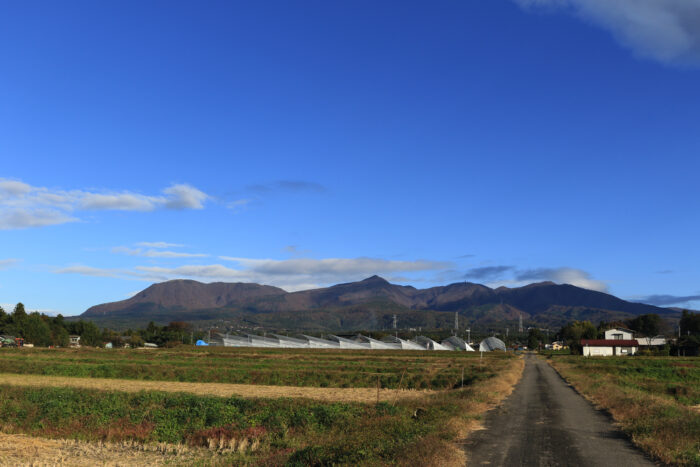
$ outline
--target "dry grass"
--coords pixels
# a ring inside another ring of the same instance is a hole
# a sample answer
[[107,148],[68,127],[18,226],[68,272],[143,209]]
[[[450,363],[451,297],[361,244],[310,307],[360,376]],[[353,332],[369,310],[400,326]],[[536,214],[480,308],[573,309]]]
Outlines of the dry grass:
[[254,398],[303,398],[329,402],[345,402],[376,403],[378,399],[384,402],[391,402],[395,400],[419,399],[436,392],[424,390],[405,390],[362,388],[331,388],[253,385],[216,383],[198,383],[155,381],[109,379],[105,378],[88,378],[53,376],[9,374],[0,374],[0,383],[14,386],[51,387],[73,387],[77,388],[127,392],[152,391],[179,392],[222,397],[234,396]]
[[499,377],[476,383],[473,388],[475,395],[470,414],[473,414],[470,422],[462,429],[464,434],[463,438],[473,431],[484,428],[481,421],[473,419],[473,415],[481,415],[497,406],[512,393],[516,385],[522,377],[525,364],[524,357],[514,359],[507,369],[500,373]]
[[[459,402],[459,411],[445,422],[445,432],[443,436],[431,435],[421,440],[411,449],[406,449],[407,456],[398,460],[399,465],[421,466],[428,467],[435,466],[454,467],[466,465],[467,460],[463,445],[466,438],[472,432],[483,428],[481,420],[484,413],[500,404],[506,397],[510,395],[521,378],[524,367],[523,357],[509,361],[506,368],[499,372],[498,377],[478,382],[463,391],[464,396]],[[436,399],[436,403],[440,403],[439,399],[447,394],[436,394],[431,398]],[[452,441],[445,439],[449,433]]]
[[112,467],[127,466],[188,465],[207,458],[216,463],[215,454],[203,449],[195,449],[181,445],[171,445],[163,443],[153,444],[142,444],[134,442],[110,443],[93,443],[71,440],[46,439],[18,434],[6,434],[0,432],[0,466],[13,466],[23,465],[35,467],[52,466],[107,466]]
[[623,430],[629,434],[635,444],[655,458],[667,464],[700,466],[700,414],[695,407],[685,405],[666,395],[650,393],[621,382],[620,378],[613,374],[597,373],[594,366],[584,369],[577,366],[574,361],[554,360],[548,361],[560,374],[593,404],[608,411]]

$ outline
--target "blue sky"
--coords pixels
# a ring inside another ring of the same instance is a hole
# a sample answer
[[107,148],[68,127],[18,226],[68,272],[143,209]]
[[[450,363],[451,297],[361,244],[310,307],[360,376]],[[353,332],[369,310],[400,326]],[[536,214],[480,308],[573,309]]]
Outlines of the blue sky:
[[455,1],[432,2],[320,1],[286,2],[13,2],[0,9],[0,304],[24,302],[28,308],[77,315],[93,304],[123,299],[155,282],[176,278],[267,283],[296,290],[381,275],[397,283],[425,287],[467,280],[494,286],[515,286],[542,280],[565,282],[655,304],[700,307],[700,186],[700,5],[690,1],[575,0]]

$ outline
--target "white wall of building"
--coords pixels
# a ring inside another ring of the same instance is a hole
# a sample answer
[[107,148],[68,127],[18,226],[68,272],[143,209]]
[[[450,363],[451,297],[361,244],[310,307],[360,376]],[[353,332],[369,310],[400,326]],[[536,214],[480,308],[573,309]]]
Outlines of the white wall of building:
[[618,328],[610,329],[605,331],[605,340],[611,339],[609,340],[616,339],[629,340],[633,339],[633,334],[626,330]]

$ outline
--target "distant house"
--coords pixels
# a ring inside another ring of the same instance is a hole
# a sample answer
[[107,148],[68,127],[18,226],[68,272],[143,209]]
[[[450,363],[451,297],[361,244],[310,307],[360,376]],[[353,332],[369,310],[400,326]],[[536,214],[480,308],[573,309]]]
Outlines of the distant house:
[[634,355],[638,350],[639,346],[637,340],[631,339],[622,339],[616,338],[614,339],[594,339],[590,340],[586,339],[581,340],[583,356],[615,356]]
[[70,347],[80,347],[80,336],[78,335],[70,335],[69,337]]
[[613,328],[605,331],[605,340],[632,340],[634,335],[634,331],[625,328],[617,327],[618,328]]
[[566,347],[562,341],[553,341],[551,345],[551,350],[555,350],[555,351],[564,349]]

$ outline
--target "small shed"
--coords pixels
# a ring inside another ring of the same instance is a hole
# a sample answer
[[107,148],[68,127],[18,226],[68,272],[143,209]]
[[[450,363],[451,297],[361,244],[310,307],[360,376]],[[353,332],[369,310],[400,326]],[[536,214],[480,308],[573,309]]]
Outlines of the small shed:
[[636,339],[640,347],[661,347],[667,344],[667,337],[660,335],[652,337],[644,337]]
[[80,347],[80,336],[78,335],[70,335],[69,337],[70,347]]

